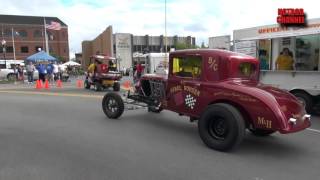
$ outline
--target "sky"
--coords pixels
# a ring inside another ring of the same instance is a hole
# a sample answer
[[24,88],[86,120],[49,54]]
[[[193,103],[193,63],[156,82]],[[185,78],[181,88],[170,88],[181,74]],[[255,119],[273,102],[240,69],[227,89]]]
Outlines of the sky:
[[[52,16],[57,17],[68,25],[69,35],[69,46],[71,58],[76,53],[81,52],[81,42],[84,40],[92,40],[110,25],[113,27],[113,33],[131,33],[135,35],[145,35],[147,34],[157,36],[165,34],[165,0],[9,0],[0,0],[0,14],[43,16]],[[258,0],[167,0],[167,35],[190,36],[196,37],[196,42],[199,46],[203,41],[207,45],[209,37],[225,35],[232,35],[233,30],[271,24],[276,24],[277,8],[304,8],[308,18],[320,18],[320,11],[316,0],[266,0],[262,1]]]

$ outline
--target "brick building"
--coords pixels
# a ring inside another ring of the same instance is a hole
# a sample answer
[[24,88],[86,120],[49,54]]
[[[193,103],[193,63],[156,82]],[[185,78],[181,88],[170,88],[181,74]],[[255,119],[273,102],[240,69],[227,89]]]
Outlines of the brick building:
[[4,39],[6,43],[0,49],[0,59],[8,59],[25,60],[29,56],[37,52],[39,48],[46,51],[46,46],[44,32],[44,21],[46,24],[50,24],[53,22],[58,22],[61,26],[61,30],[53,30],[47,29],[48,44],[49,50],[50,55],[54,55],[63,61],[69,60],[68,28],[66,24],[56,17],[45,17],[31,16],[9,15],[0,15],[0,29],[1,27],[0,36],[0,40],[2,43]]

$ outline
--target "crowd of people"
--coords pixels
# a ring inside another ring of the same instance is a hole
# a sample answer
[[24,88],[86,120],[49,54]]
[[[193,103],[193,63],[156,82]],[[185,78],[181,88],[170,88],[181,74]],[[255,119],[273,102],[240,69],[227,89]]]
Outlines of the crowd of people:
[[47,80],[52,83],[58,79],[62,80],[62,77],[64,69],[63,65],[60,63],[55,62],[45,63],[40,63],[34,64],[34,63],[30,61],[25,67],[21,65],[13,66],[14,74],[16,74],[16,80],[23,82],[24,82],[25,78],[24,76],[24,72],[26,72],[28,83],[29,84],[33,83],[34,81],[34,74],[37,69],[38,73],[38,78],[43,81]]

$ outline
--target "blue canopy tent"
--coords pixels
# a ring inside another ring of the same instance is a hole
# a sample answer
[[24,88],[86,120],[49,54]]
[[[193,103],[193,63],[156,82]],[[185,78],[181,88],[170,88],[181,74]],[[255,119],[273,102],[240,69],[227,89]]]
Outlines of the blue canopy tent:
[[26,58],[27,61],[38,62],[48,62],[57,61],[57,59],[56,58],[51,56],[44,51],[41,51],[37,53],[30,56]]

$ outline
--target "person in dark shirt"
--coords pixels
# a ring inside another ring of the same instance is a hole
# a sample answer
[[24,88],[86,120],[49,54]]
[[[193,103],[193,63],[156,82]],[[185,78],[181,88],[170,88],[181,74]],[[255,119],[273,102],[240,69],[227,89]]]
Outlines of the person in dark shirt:
[[45,77],[47,73],[46,66],[43,64],[38,64],[37,68],[39,75],[39,79],[43,81],[44,82],[45,81]]
[[53,70],[54,68],[52,63],[51,63],[49,64],[48,64],[46,68],[47,70],[47,79],[50,81],[48,82],[53,82]]

